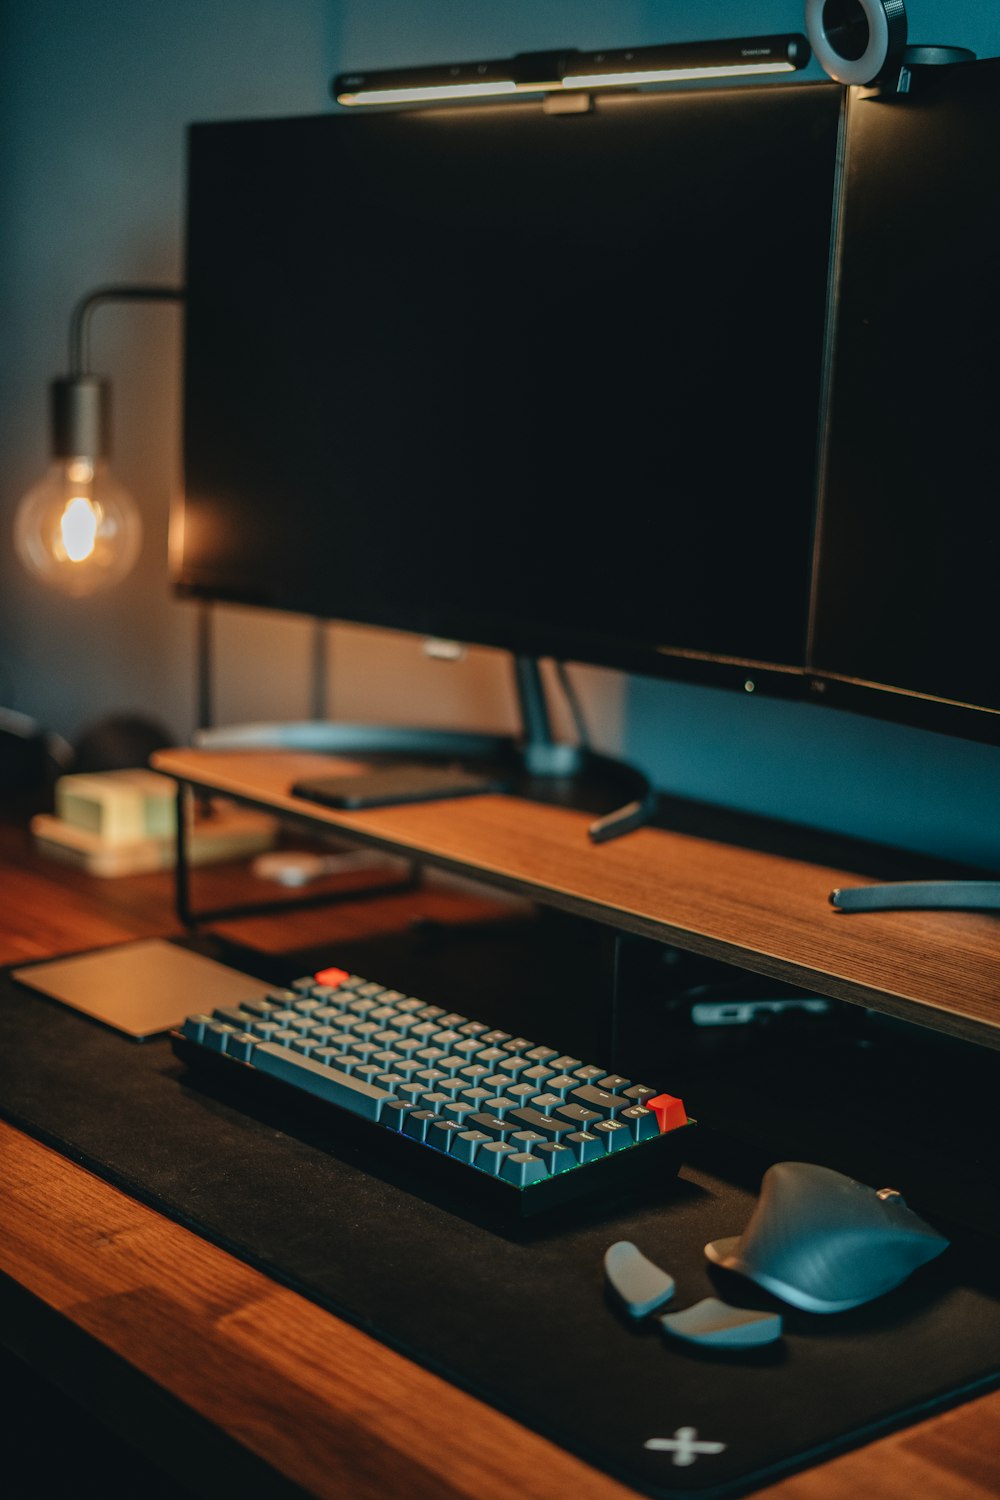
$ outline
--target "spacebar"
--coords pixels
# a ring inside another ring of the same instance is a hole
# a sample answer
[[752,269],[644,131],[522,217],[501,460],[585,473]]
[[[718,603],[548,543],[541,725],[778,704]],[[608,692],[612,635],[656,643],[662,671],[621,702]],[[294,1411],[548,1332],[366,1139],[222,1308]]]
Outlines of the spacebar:
[[252,1064],[261,1071],[286,1081],[352,1113],[377,1122],[383,1102],[395,1096],[388,1091],[314,1061],[275,1043],[260,1043],[253,1051]]

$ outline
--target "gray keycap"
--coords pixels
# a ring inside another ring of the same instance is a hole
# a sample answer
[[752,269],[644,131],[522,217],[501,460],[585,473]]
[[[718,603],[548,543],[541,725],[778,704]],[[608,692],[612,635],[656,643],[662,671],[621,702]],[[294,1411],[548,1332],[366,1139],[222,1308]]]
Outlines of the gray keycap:
[[252,1060],[252,1055],[256,1045],[257,1039],[247,1032],[236,1031],[228,1039],[226,1047],[227,1055],[234,1057],[239,1061],[248,1062]]
[[563,1142],[573,1151],[575,1157],[580,1164],[586,1164],[601,1158],[607,1154],[605,1143],[601,1138],[586,1130],[579,1130],[562,1137]]
[[291,988],[277,988],[267,991],[266,998],[271,1002],[289,1008],[300,998],[300,992]]
[[460,1132],[454,1137],[451,1143],[451,1155],[469,1164],[474,1163],[477,1151],[482,1144],[489,1142],[493,1138],[484,1132],[473,1129],[468,1129]]
[[501,1118],[512,1110],[521,1107],[521,1101],[502,1095],[485,1100],[482,1107],[483,1113]]
[[429,1123],[425,1139],[427,1144],[446,1153],[449,1152],[454,1136],[461,1132],[461,1126],[458,1122],[448,1119],[438,1117]]
[[480,1145],[475,1158],[474,1165],[478,1168],[489,1172],[494,1176],[499,1175],[503,1157],[513,1153],[515,1148],[504,1142],[492,1140]]
[[553,1112],[556,1117],[570,1121],[578,1129],[588,1129],[593,1124],[601,1121],[603,1117],[596,1111],[577,1104],[562,1104]]
[[291,1042],[301,1037],[301,1032],[291,1028],[284,1027],[274,1030],[269,1039],[271,1044],[280,1045],[287,1048]]
[[659,1134],[659,1128],[657,1119],[654,1113],[640,1105],[634,1105],[623,1111],[618,1117],[619,1121],[628,1125],[634,1140],[639,1141],[650,1139]]
[[675,1285],[673,1277],[645,1257],[632,1242],[620,1241],[610,1246],[604,1256],[604,1267],[608,1284],[619,1302],[632,1317],[640,1319],[670,1299],[674,1295]]
[[526,1187],[543,1180],[549,1175],[546,1164],[541,1158],[527,1151],[517,1151],[505,1156],[501,1163],[499,1176],[518,1187]]
[[402,1130],[406,1119],[409,1113],[413,1112],[415,1106],[397,1097],[393,1097],[383,1103],[380,1119],[380,1123],[392,1129]]
[[238,1007],[216,1007],[213,1011],[213,1018],[217,1021],[233,1026],[240,1030],[245,1029],[253,1017]]
[[473,1104],[454,1101],[444,1106],[442,1110],[442,1116],[456,1121],[465,1127],[469,1118],[477,1112]]
[[208,1047],[209,1052],[225,1052],[229,1037],[234,1037],[238,1030],[238,1026],[229,1026],[229,1022],[208,1022],[201,1040],[202,1047]]
[[545,1164],[550,1175],[574,1168],[577,1164],[574,1152],[567,1146],[559,1142],[551,1141],[544,1141],[533,1147],[533,1151]]
[[432,1110],[417,1107],[408,1113],[403,1124],[403,1133],[422,1142],[426,1141],[426,1134],[430,1124],[438,1118]]
[[520,1127],[526,1127],[537,1131],[546,1139],[557,1140],[569,1134],[574,1128],[570,1122],[554,1116],[549,1116],[530,1106],[515,1110],[511,1118]]
[[603,1117],[613,1117],[628,1105],[622,1097],[594,1085],[584,1085],[573,1090],[569,1097],[569,1102],[581,1104],[588,1108],[598,1111]]
[[554,1073],[546,1080],[545,1087],[547,1092],[557,1094],[564,1099],[573,1090],[580,1086],[580,1080],[566,1073]]
[[422,1108],[431,1109],[437,1114],[441,1113],[445,1106],[451,1102],[449,1095],[440,1091],[426,1092],[420,1102]]
[[482,1049],[480,1044],[476,1038],[464,1037],[450,1049],[456,1057],[461,1058],[463,1062],[467,1063],[477,1056]]
[[285,1080],[354,1114],[377,1122],[384,1101],[394,1097],[389,1091],[334,1070],[310,1057],[304,1057],[272,1042],[262,1042],[257,1046],[253,1062],[261,1071]]
[[467,1118],[466,1123],[467,1127],[482,1132],[494,1140],[506,1139],[512,1132],[515,1127],[515,1122],[506,1122],[495,1116],[483,1113],[474,1113]]
[[633,1144],[633,1137],[629,1125],[617,1120],[602,1120],[595,1123],[592,1127],[593,1134],[602,1135],[606,1138],[607,1151],[613,1151],[623,1149]]
[[559,1094],[546,1091],[535,1096],[532,1102],[532,1107],[544,1113],[549,1114],[563,1102]]

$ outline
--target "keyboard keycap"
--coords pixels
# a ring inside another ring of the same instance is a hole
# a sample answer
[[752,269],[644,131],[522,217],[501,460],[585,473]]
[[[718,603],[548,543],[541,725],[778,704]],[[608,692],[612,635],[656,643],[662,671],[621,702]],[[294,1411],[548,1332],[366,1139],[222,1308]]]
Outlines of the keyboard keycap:
[[548,1175],[546,1166],[542,1159],[528,1152],[516,1151],[504,1157],[499,1173],[503,1178],[519,1187],[523,1187],[544,1180]]
[[480,1169],[491,1173],[495,1176],[499,1175],[500,1170],[504,1156],[512,1154],[516,1151],[513,1146],[501,1141],[491,1140],[481,1145],[476,1155],[474,1165]]
[[593,1125],[593,1134],[605,1137],[607,1150],[612,1151],[623,1149],[632,1144],[632,1135],[628,1125],[621,1121],[604,1119]]
[[383,1104],[393,1096],[390,1092],[359,1079],[355,1079],[315,1061],[312,1057],[303,1057],[271,1042],[262,1042],[255,1050],[254,1063],[261,1071],[285,1080],[356,1115],[377,1121]]
[[612,1117],[621,1111],[626,1105],[622,1097],[596,1086],[586,1085],[574,1089],[569,1097],[569,1102],[577,1103],[594,1110],[606,1117]]
[[493,1138],[484,1132],[473,1129],[466,1129],[454,1136],[451,1143],[451,1156],[470,1164],[474,1162],[477,1150],[483,1144],[488,1142]]

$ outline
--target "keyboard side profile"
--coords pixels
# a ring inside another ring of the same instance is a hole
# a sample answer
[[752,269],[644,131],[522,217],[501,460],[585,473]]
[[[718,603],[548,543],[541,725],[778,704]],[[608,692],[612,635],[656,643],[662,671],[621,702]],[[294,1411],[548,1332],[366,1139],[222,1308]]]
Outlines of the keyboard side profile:
[[602,1197],[675,1175],[693,1122],[678,1097],[563,1053],[336,968],[295,979],[287,990],[261,987],[261,997],[190,1016],[170,1035],[174,1051],[195,1073],[265,1094],[347,1133],[423,1175],[433,1176],[513,1217],[527,1217],[583,1198]]

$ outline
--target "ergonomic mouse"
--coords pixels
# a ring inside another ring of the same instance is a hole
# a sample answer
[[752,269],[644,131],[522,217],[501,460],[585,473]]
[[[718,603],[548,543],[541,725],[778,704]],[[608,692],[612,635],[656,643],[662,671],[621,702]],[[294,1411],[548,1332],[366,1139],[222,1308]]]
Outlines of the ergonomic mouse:
[[824,1166],[799,1162],[780,1162],[765,1172],[758,1202],[743,1235],[711,1242],[704,1247],[708,1260],[721,1267],[739,1272],[792,1305],[811,1312],[830,1313],[857,1307],[895,1288],[919,1267],[943,1252],[949,1241],[910,1210],[899,1193],[891,1189],[876,1190]]

